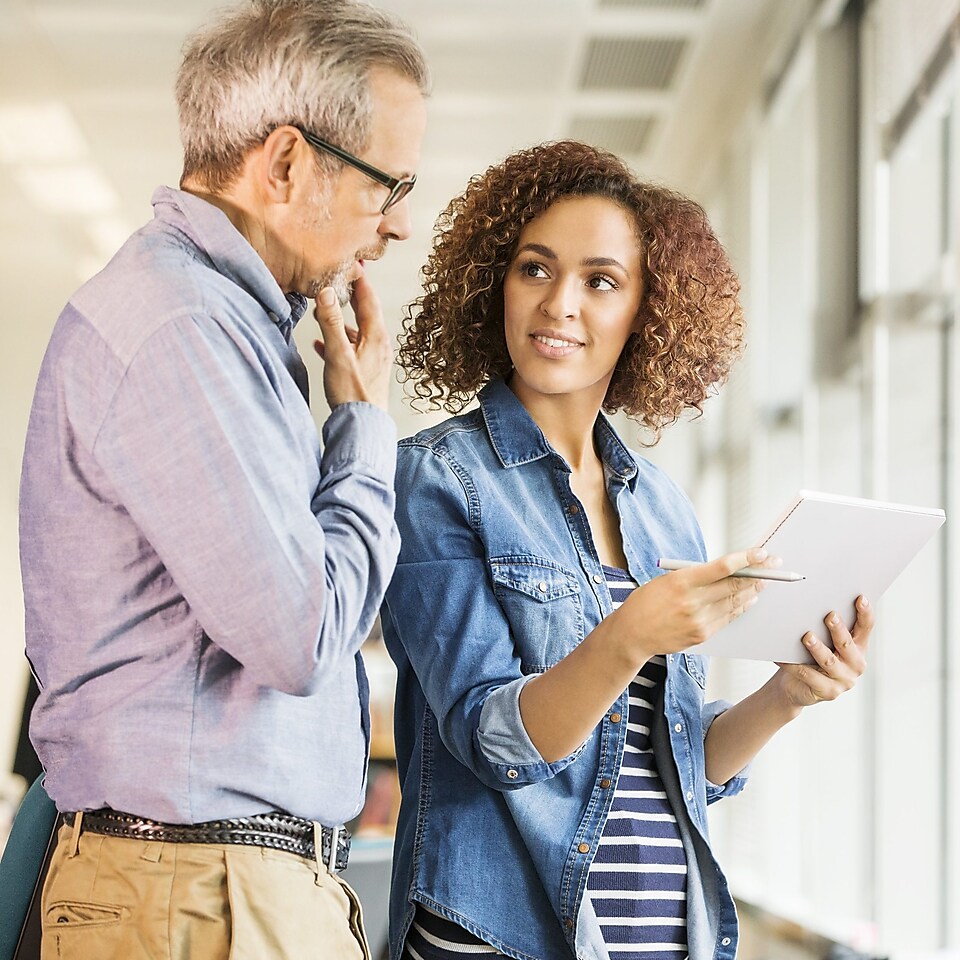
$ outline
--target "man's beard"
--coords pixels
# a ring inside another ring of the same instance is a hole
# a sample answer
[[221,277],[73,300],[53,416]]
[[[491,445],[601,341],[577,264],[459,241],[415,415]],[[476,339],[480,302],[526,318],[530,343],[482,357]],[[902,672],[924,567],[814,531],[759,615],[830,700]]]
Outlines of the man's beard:
[[347,274],[353,271],[355,262],[359,260],[376,260],[383,256],[388,243],[387,239],[383,237],[377,246],[358,251],[354,258],[343,262],[335,268],[324,273],[317,279],[312,282],[309,294],[310,298],[315,299],[319,292],[326,287],[330,287],[334,290],[341,307],[350,302],[353,290],[353,282],[347,279]]

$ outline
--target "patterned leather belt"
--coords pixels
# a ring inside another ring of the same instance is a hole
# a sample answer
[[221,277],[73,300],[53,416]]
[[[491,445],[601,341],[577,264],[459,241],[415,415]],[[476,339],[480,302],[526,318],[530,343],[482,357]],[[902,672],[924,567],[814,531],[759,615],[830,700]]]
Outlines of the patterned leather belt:
[[[315,860],[315,824],[310,821],[278,812],[185,825],[163,823],[108,809],[84,812],[80,831],[113,837],[179,843],[230,844],[257,846],[285,851],[310,860]],[[329,869],[332,844],[336,835],[336,856],[333,870],[340,871],[347,866],[351,841],[350,833],[343,827],[335,828],[321,826],[321,860]],[[73,826],[75,814],[69,812],[63,817],[68,825]]]

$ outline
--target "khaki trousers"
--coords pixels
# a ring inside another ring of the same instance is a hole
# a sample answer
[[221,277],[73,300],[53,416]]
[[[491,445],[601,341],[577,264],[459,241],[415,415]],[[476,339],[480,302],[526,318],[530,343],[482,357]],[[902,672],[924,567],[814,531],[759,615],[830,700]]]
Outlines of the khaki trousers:
[[359,903],[349,884],[312,862],[282,851],[233,845],[178,844],[99,836],[62,826],[43,892],[43,927],[41,960],[369,960]]

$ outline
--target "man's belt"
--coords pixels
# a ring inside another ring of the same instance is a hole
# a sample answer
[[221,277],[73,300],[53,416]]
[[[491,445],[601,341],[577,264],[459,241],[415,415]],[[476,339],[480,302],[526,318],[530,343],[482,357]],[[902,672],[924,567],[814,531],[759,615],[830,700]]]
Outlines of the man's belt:
[[[329,869],[332,846],[336,835],[336,854],[333,869],[339,871],[347,866],[351,841],[347,828],[315,825],[312,821],[277,812],[184,825],[164,823],[108,809],[83,812],[80,830],[105,836],[176,843],[229,844],[256,846],[285,851],[310,860],[316,860],[315,827],[319,827],[321,842],[321,860]],[[68,825],[73,826],[75,814],[67,813],[64,818]]]

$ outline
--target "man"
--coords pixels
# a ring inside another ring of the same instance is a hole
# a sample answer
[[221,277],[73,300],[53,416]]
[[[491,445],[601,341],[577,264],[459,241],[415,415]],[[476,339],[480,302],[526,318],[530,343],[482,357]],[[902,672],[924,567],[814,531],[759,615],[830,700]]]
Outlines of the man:
[[[355,896],[338,876],[350,847],[343,826],[362,806],[368,737],[367,688],[358,649],[373,623],[399,549],[393,518],[394,425],[385,412],[392,357],[379,307],[362,265],[411,232],[406,196],[414,181],[424,127],[427,74],[421,51],[402,24],[356,0],[251,0],[188,41],[176,86],[185,156],[181,190],[159,188],[154,196],[154,220],[134,235],[104,270],[76,293],[58,320],[40,374],[26,442],[21,491],[21,557],[26,609],[27,651],[43,690],[32,717],[32,738],[46,770],[46,788],[66,816],[43,894],[45,958],[353,958],[367,955]],[[308,408],[306,373],[290,335],[311,297],[323,338],[324,390],[331,409],[321,446]],[[338,301],[351,297],[357,329],[345,329]]]

